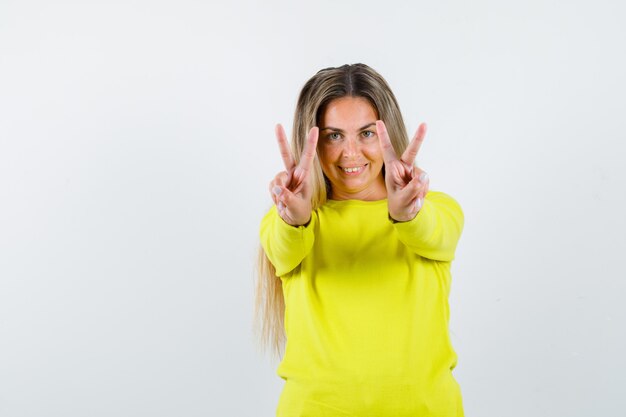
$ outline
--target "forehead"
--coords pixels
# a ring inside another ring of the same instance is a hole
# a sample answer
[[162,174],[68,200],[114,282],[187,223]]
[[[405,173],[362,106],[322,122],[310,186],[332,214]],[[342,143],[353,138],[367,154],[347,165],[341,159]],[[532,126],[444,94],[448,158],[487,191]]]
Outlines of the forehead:
[[321,116],[320,121],[320,128],[328,127],[332,127],[344,129],[348,129],[352,128],[356,129],[370,123],[374,123],[378,119],[376,110],[368,100],[362,97],[342,97],[331,101],[326,107]]

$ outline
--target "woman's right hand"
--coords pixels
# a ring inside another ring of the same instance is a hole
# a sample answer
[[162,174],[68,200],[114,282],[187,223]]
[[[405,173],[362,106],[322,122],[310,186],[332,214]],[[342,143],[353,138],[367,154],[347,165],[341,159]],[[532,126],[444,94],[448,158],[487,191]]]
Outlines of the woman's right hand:
[[318,127],[313,127],[309,132],[300,161],[297,166],[291,151],[282,125],[278,124],[275,130],[281,154],[286,170],[277,174],[273,181],[271,181],[269,188],[271,196],[282,219],[287,223],[294,226],[306,225],[310,220],[312,208],[311,201],[312,188],[310,178],[310,173],[315,155],[319,132]]

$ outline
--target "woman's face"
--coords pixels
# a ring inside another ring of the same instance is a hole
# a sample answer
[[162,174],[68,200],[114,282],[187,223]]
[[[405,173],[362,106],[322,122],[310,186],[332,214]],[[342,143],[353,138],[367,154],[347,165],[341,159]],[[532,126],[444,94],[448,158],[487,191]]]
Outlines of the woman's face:
[[376,130],[375,123],[378,117],[377,112],[367,99],[360,97],[344,97],[330,101],[320,119],[319,128],[318,154],[322,169],[331,184],[331,199],[338,200],[356,199],[363,200],[378,200],[386,198],[387,194],[382,170],[383,164],[383,156]]

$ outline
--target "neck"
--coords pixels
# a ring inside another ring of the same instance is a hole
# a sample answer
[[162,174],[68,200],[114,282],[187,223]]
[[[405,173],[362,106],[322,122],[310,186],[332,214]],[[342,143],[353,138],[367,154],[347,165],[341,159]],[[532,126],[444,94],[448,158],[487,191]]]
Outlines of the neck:
[[387,198],[387,192],[384,180],[381,175],[381,178],[367,188],[366,189],[353,192],[342,190],[331,189],[330,196],[330,200],[353,200],[372,201],[381,200]]

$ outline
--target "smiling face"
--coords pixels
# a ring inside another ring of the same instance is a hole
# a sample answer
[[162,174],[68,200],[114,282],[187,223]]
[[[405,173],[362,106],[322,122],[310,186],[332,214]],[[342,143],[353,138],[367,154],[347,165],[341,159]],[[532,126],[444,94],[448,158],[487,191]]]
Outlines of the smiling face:
[[375,123],[378,118],[376,110],[367,99],[360,97],[343,97],[331,101],[326,107],[320,119],[319,125],[320,133],[318,144],[318,156],[324,173],[331,185],[331,199],[336,200],[356,199],[361,200],[380,200],[386,198],[387,194],[382,170],[383,166],[383,156],[376,130]]

